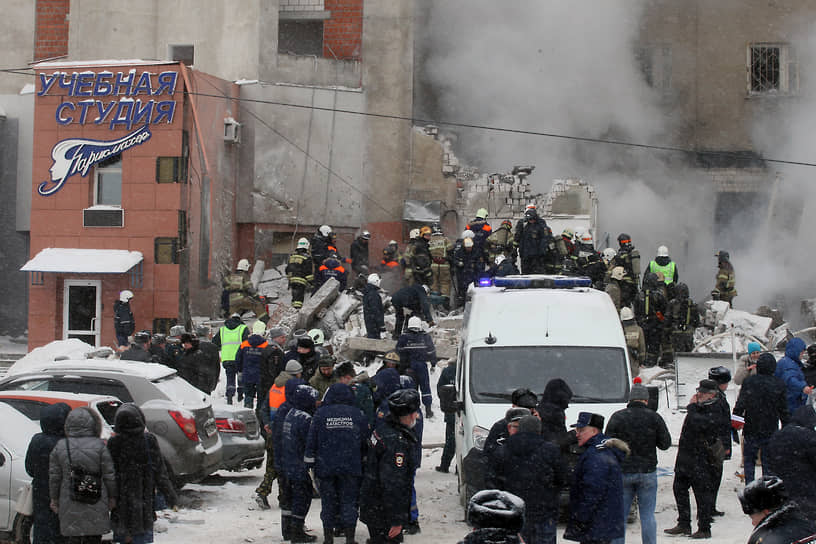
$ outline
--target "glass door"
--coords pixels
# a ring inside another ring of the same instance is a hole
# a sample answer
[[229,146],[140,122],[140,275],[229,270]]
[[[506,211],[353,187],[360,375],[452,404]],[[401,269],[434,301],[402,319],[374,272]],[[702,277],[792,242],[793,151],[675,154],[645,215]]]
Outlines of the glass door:
[[64,306],[63,319],[64,339],[76,338],[94,347],[100,347],[100,332],[99,317],[101,313],[101,280],[65,280],[63,301]]

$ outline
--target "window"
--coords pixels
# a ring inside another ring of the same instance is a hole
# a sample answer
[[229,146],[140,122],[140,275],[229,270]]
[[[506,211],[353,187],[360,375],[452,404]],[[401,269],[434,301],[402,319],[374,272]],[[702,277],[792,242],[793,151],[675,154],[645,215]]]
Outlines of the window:
[[747,54],[748,94],[753,95],[778,95],[795,94],[798,90],[798,64],[793,60],[790,48],[787,44],[767,44],[760,43],[748,45]]
[[315,55],[319,57],[323,57],[323,21],[314,21],[308,20],[302,21],[282,20],[279,22],[278,51],[282,54],[305,55]]
[[191,44],[171,44],[168,46],[169,50],[169,56],[171,60],[183,62],[185,65],[190,66],[194,65],[194,46]]
[[118,155],[100,163],[95,169],[94,180],[93,205],[98,205],[121,206],[122,182],[121,155]]
[[154,241],[154,262],[157,264],[178,264],[178,238],[164,237],[157,237]]
[[180,181],[180,171],[181,157],[156,157],[156,183],[175,183]]
[[650,87],[661,92],[665,93],[671,90],[672,80],[672,50],[670,46],[664,45],[655,45],[637,48],[635,52],[635,56],[646,84]]
[[153,323],[153,330],[154,334],[160,333],[167,335],[171,327],[177,324],[177,318],[154,318]]

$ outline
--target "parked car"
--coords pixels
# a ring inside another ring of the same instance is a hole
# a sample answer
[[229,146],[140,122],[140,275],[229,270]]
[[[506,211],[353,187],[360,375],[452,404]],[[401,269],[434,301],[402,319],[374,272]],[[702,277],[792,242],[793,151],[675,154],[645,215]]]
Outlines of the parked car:
[[263,465],[265,453],[265,440],[260,434],[260,425],[256,416],[252,409],[239,406],[222,405],[213,407],[216,422],[223,444],[223,452],[222,469],[234,471],[257,468]]
[[3,423],[0,427],[0,540],[10,540],[16,544],[29,543],[32,523],[32,517],[16,513],[16,503],[21,491],[30,485],[31,479],[25,471],[25,458],[27,449],[32,437],[41,430],[39,425],[23,414],[8,405],[0,403],[0,419]]
[[0,391],[0,403],[8,404],[34,421],[39,423],[41,410],[46,406],[62,402],[74,409],[81,406],[87,407],[99,417],[102,422],[102,429],[101,438],[106,440],[112,435],[116,411],[123,401],[109,395],[98,395],[79,393],[73,393],[57,391],[44,391],[30,390],[28,391]]
[[175,370],[159,364],[95,359],[48,361],[28,365],[25,370],[7,377],[0,382],[0,390],[59,391],[113,396],[124,402],[133,402],[141,408],[145,415],[148,430],[156,435],[162,452],[168,463],[173,480],[179,485],[202,479],[220,468],[223,454],[221,438],[218,432],[209,396],[194,387],[177,375]]

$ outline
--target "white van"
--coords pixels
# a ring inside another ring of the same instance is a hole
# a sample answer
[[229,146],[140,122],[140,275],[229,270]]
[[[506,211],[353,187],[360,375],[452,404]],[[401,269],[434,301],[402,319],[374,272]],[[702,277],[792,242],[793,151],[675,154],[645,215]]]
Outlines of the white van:
[[567,412],[567,425],[575,421],[580,410],[598,413],[607,417],[626,406],[632,379],[624,336],[618,314],[608,294],[590,288],[590,279],[583,277],[521,275],[496,278],[492,286],[471,288],[465,310],[457,363],[456,392],[457,425],[456,430],[456,454],[461,500],[466,501],[478,488],[485,475],[468,472],[480,472],[485,462],[462,462],[470,455],[470,459],[484,457],[481,451],[491,426],[503,417],[510,406],[511,392],[525,386],[540,396],[548,382],[555,377],[564,379],[574,394]]

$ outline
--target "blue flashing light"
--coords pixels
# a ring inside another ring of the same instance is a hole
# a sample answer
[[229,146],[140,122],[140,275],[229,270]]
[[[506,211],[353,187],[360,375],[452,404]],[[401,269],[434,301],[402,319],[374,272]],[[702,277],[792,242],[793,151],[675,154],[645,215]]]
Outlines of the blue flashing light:
[[490,277],[486,277],[484,278],[480,278],[477,284],[481,287],[488,287],[492,285],[493,285],[493,281]]
[[557,275],[519,275],[515,276],[496,277],[493,283],[494,286],[512,289],[555,288],[565,289],[579,287],[591,287],[592,281],[589,277],[577,276],[577,277]]

